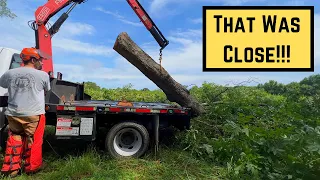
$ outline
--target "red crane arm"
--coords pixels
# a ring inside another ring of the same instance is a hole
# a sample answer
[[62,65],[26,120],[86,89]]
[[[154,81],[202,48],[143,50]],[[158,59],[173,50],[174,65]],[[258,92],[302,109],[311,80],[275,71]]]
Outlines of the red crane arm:
[[39,25],[46,24],[49,19],[62,9],[70,4],[73,1],[67,0],[48,0],[48,2],[42,6],[38,7],[38,8],[35,12],[36,23]]
[[[53,73],[52,48],[52,44],[51,39],[54,34],[58,31],[60,27],[63,23],[68,17],[68,15],[75,6],[83,2],[83,0],[48,0],[48,2],[42,6],[39,7],[35,12],[35,19],[36,19],[33,23],[32,27],[35,31],[35,36],[36,48],[39,49],[51,57],[44,62],[43,67],[43,71],[47,72],[51,77],[53,77]],[[72,5],[67,12],[63,13],[61,16],[54,24],[50,29],[47,29],[46,25],[50,18],[56,14],[61,10],[70,4],[73,3]]]
[[[52,48],[52,44],[51,40],[52,36],[56,33],[64,22],[68,18],[69,14],[77,4],[82,4],[85,0],[48,0],[48,2],[42,6],[39,7],[35,12],[35,20],[32,24],[32,28],[35,32],[35,36],[36,48],[47,54],[50,58],[46,60],[43,65],[43,71],[47,72],[53,78],[53,73]],[[161,47],[160,51],[166,47],[169,43],[162,34],[158,28],[138,1],[139,0],[127,0],[127,1],[142,22],[156,40]],[[64,8],[72,3],[70,8],[64,13],[60,16],[58,20],[54,23],[50,29],[47,29],[46,25],[50,18],[56,14]]]
[[152,20],[148,14],[141,5],[138,0],[126,0],[134,11],[141,21],[149,31],[158,43],[161,48],[161,50],[165,48],[169,43],[169,42],[163,35],[156,25]]

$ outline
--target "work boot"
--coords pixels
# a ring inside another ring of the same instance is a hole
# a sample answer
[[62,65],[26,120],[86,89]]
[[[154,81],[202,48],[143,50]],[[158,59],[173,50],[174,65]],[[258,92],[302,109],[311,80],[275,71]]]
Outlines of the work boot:
[[13,178],[19,175],[20,173],[20,171],[18,170],[11,172],[9,175],[10,178]]
[[21,174],[21,171],[19,170],[13,170],[15,171],[3,172],[1,173],[6,177],[10,178],[14,178]]
[[26,172],[27,175],[30,175],[35,174],[43,170],[47,167],[47,165],[44,161],[41,166],[37,169],[35,170],[30,172]]

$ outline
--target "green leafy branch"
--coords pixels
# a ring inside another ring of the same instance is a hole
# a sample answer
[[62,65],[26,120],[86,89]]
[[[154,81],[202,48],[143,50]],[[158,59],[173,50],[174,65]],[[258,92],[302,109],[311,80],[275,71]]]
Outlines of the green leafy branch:
[[12,19],[16,18],[18,16],[12,12],[11,11],[7,6],[7,0],[0,0],[0,17],[8,17]]

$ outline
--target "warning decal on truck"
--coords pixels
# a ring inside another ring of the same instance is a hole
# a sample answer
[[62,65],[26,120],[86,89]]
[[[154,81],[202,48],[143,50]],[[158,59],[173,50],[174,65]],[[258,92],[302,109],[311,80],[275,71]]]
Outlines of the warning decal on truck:
[[59,136],[78,136],[79,134],[79,127],[57,127],[56,130],[56,135]]
[[80,131],[80,135],[92,135],[93,125],[93,118],[81,118]]
[[72,119],[64,118],[61,117],[57,119],[57,127],[61,127],[59,126],[66,127],[71,127]]

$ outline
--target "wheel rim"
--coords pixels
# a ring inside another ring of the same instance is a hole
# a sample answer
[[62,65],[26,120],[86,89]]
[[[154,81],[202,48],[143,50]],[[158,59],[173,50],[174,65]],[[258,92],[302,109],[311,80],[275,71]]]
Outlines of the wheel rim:
[[124,156],[131,156],[135,154],[139,151],[142,146],[142,137],[140,133],[135,129],[131,128],[125,128],[121,130],[115,135],[115,137],[113,142],[113,146],[115,150],[119,155]]

